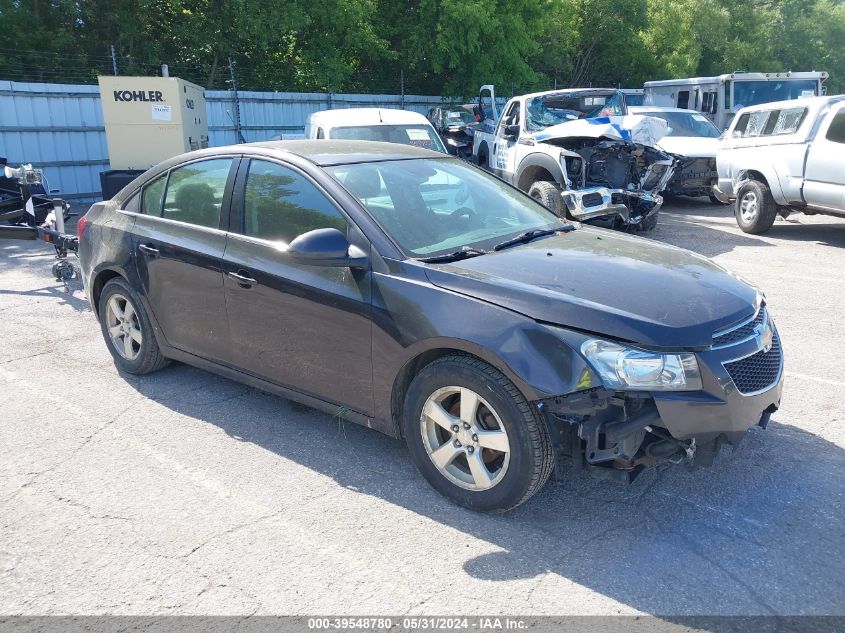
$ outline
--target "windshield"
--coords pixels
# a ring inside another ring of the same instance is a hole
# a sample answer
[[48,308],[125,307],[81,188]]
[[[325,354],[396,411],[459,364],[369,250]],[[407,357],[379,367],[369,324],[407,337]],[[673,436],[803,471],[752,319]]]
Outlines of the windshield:
[[762,81],[734,81],[733,96],[734,109],[748,106],[807,97],[817,96],[817,80],[802,80]]
[[641,111],[636,114],[664,119],[669,125],[666,136],[691,137],[718,138],[721,133],[704,115],[697,113],[653,111]]
[[432,127],[423,124],[417,125],[380,125],[336,127],[330,130],[328,138],[344,140],[361,140],[389,142],[415,146],[447,153],[439,137]]
[[571,93],[556,93],[537,96],[527,100],[526,105],[526,126],[528,131],[539,131],[556,124],[583,118],[624,115],[622,93],[615,92],[604,95]]
[[530,230],[550,228],[561,225],[563,221],[531,198],[483,171],[456,159],[415,159],[327,167],[326,171],[346,187],[351,194],[359,199],[373,217],[406,255],[412,257],[430,257],[451,253],[466,247],[488,249],[500,242]]
[[470,124],[475,122],[475,119],[472,113],[464,109],[458,110],[450,110],[445,113],[444,122],[445,126],[450,126]]

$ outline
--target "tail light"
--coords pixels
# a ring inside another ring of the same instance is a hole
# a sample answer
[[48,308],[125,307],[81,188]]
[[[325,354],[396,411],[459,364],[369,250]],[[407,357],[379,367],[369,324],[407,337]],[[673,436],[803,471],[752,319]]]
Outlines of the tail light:
[[76,231],[78,238],[82,238],[87,228],[90,221],[87,217],[87,213],[80,217],[77,221],[76,227]]

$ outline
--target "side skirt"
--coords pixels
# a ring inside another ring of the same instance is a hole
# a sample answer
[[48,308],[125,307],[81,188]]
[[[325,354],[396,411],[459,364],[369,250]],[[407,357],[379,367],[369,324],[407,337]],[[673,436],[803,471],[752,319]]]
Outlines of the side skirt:
[[384,427],[377,424],[375,420],[365,414],[325,400],[288,388],[241,371],[171,347],[166,347],[162,352],[170,359],[188,364],[235,381],[310,407],[365,427],[373,429],[391,436],[396,436]]

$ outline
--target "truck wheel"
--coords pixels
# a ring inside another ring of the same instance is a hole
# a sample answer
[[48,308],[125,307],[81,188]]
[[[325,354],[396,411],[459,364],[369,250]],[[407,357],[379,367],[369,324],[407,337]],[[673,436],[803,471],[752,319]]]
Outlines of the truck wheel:
[[562,206],[561,190],[555,183],[547,181],[537,181],[532,184],[528,191],[528,195],[548,208],[560,217],[564,217]]
[[658,223],[658,219],[659,211],[657,211],[646,218],[641,222],[639,227],[641,231],[651,231],[655,229]]
[[742,185],[737,193],[737,197],[735,205],[735,215],[737,223],[743,232],[754,234],[761,234],[770,229],[774,222],[777,214],[777,208],[769,188],[765,183],[755,180],[751,180]]
[[422,474],[435,489],[462,506],[481,511],[507,511],[526,501],[544,485],[553,469],[554,455],[546,426],[534,413],[521,393],[501,372],[478,358],[456,354],[440,358],[423,368],[414,379],[408,390],[403,413],[403,429],[412,459]]

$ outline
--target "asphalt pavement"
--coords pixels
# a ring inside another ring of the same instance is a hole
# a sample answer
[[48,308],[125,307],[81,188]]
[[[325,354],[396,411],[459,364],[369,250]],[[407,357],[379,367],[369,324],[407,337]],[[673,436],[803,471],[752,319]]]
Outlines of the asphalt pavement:
[[845,219],[798,216],[757,237],[740,233],[729,208],[676,200],[665,206],[651,238],[701,252],[763,288],[781,333],[786,363],[785,401],[765,431],[755,428],[735,450],[724,450],[711,469],[670,468],[645,473],[628,488],[574,473],[507,515],[489,516],[458,508],[432,490],[416,471],[402,442],[179,363],[145,378],[121,374],[115,368],[78,282],[68,294],[50,275],[50,248],[35,242],[0,242],[0,614],[664,614],[845,614],[845,326]]

